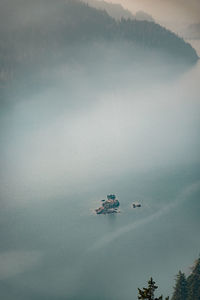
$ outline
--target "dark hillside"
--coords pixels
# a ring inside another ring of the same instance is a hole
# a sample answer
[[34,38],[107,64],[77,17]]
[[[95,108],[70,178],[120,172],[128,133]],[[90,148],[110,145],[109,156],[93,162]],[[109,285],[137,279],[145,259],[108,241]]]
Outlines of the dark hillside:
[[[0,4],[0,65],[1,69],[0,74],[0,86],[4,87],[14,80],[27,73],[31,74],[40,69],[53,64],[64,63],[77,58],[74,54],[78,52],[80,53],[83,46],[91,42],[106,43],[110,45],[114,42],[118,42],[122,45],[128,42],[133,51],[129,51],[130,59],[140,60],[134,52],[135,47],[142,49],[148,57],[148,52],[157,50],[183,62],[190,63],[196,62],[198,58],[196,52],[190,45],[170,31],[153,22],[121,19],[117,21],[109,16],[106,12],[90,7],[86,4],[77,0],[37,0],[33,1],[29,0],[2,0]],[[95,61],[101,62],[102,56],[98,54],[97,58],[93,52]],[[123,61],[123,50],[120,55]]]

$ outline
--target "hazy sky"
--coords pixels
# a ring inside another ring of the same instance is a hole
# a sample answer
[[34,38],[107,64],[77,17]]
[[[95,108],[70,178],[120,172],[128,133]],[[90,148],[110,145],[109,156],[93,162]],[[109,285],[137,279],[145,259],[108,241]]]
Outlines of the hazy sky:
[[200,0],[189,0],[191,1],[185,0],[105,0],[108,2],[119,3],[134,12],[138,10],[143,10],[152,15],[155,19],[160,20],[165,22],[182,23],[192,22],[193,23],[200,22]]

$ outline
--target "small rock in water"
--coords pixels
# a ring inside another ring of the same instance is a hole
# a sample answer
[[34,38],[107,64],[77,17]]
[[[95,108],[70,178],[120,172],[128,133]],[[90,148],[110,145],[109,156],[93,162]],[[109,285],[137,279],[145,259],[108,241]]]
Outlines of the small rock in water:
[[139,203],[134,203],[132,204],[133,208],[136,208],[141,207],[141,204]]
[[115,194],[110,194],[108,195],[107,196],[107,200],[100,200],[103,202],[101,207],[100,207],[95,210],[96,212],[96,214],[108,214],[117,213],[120,211],[117,209],[120,205],[120,203],[118,199],[117,200]]

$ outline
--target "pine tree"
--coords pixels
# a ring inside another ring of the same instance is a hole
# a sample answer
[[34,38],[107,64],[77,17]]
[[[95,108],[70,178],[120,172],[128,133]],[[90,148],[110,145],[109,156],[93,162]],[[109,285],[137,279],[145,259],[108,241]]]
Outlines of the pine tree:
[[186,300],[187,298],[187,292],[188,290],[187,285],[187,281],[185,275],[185,274],[180,271],[179,271],[178,275],[176,277],[176,284],[174,288],[174,292],[171,300]]
[[189,276],[187,280],[188,288],[188,296],[187,300],[200,300],[200,257],[196,262],[192,272],[190,276]]
[[[150,280],[148,282],[148,288],[143,288],[143,290],[139,289],[138,290],[139,292],[138,299],[145,300],[145,299],[150,300],[162,300],[163,298],[163,296],[158,297],[160,298],[155,298],[154,295],[155,290],[159,287],[155,285],[155,283],[151,277]],[[169,297],[168,297],[166,298],[165,299],[165,300],[169,300]]]

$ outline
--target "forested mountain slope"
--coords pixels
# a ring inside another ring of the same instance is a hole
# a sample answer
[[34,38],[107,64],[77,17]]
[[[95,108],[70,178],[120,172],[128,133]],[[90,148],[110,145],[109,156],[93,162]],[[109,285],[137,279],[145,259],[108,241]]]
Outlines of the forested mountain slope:
[[151,15],[148,14],[143,11],[138,11],[134,14],[127,9],[124,8],[121,4],[115,3],[110,3],[106,1],[102,0],[80,0],[82,1],[89,4],[89,6],[94,7],[98,9],[105,10],[109,15],[117,20],[119,20],[122,18],[129,19],[144,20],[152,22],[154,22],[154,20]]
[[[196,52],[190,45],[170,31],[153,22],[123,19],[117,21],[111,17],[104,11],[93,8],[78,0],[37,0],[33,1],[29,0],[2,0],[0,4],[0,61],[1,65],[0,78],[1,87],[3,86],[24,72],[25,69],[34,70],[59,61],[64,62],[74,59],[74,53],[81,52],[81,48],[88,43],[106,43],[110,45],[117,42],[121,45],[129,43],[129,58],[137,60],[137,56],[134,49],[138,48],[145,51],[147,57],[149,51],[157,50],[170,56],[185,62],[194,63],[198,58]],[[95,59],[100,62],[102,58],[100,50]],[[121,57],[126,56],[125,52],[120,52]]]

